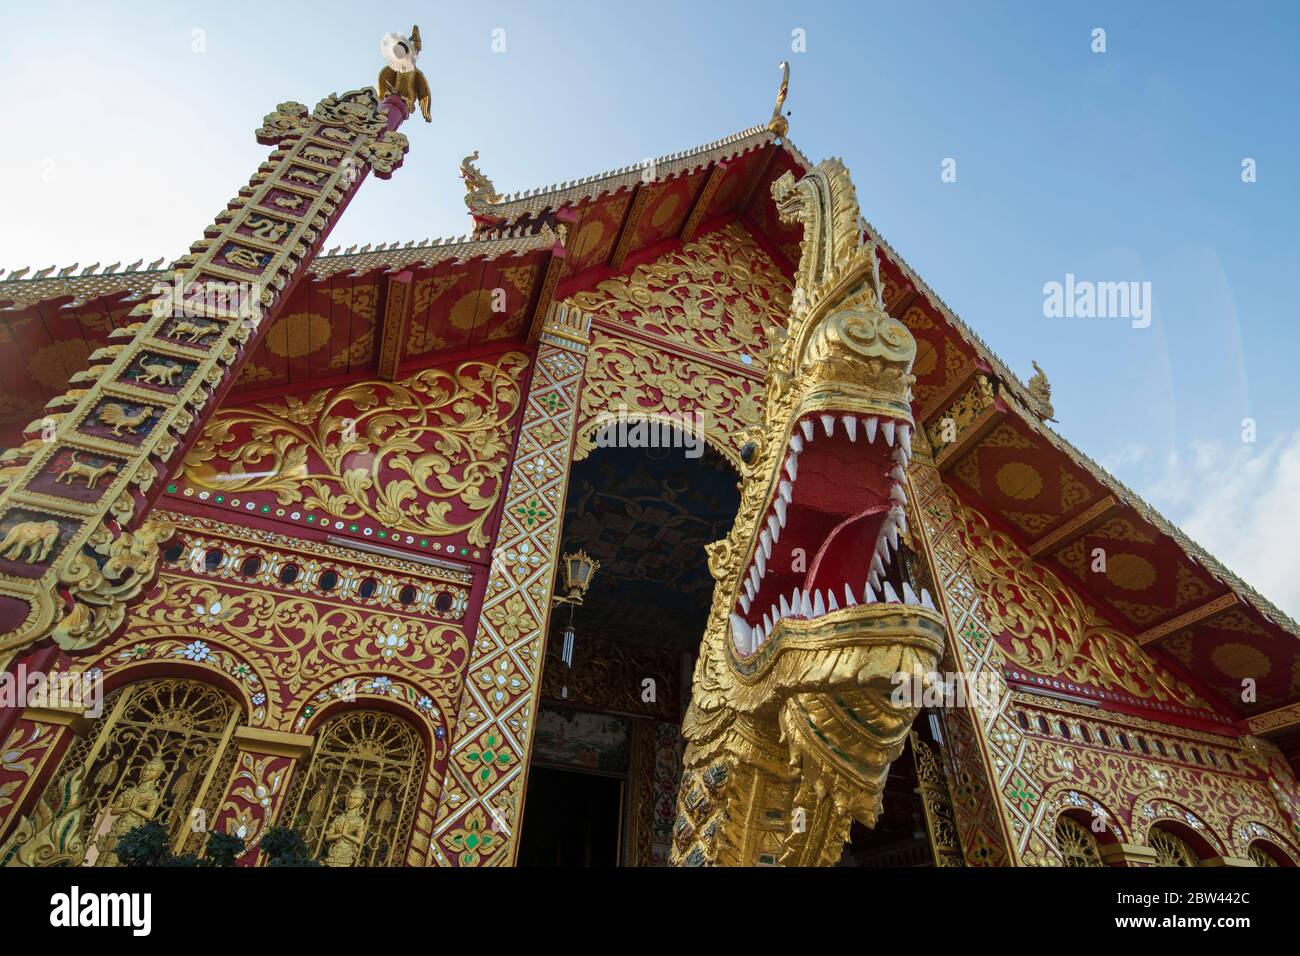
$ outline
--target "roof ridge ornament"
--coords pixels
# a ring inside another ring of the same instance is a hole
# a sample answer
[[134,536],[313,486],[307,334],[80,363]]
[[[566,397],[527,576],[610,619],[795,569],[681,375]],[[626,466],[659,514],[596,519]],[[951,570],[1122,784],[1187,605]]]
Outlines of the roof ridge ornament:
[[413,112],[417,104],[425,121],[431,123],[430,100],[430,88],[426,78],[416,65],[422,46],[418,25],[414,25],[409,38],[398,33],[385,33],[380,41],[380,53],[387,65],[380,71],[377,83],[378,96],[381,101],[390,95],[397,94],[403,99],[409,112]]
[[1032,410],[1042,420],[1055,422],[1054,413],[1054,408],[1051,401],[1051,385],[1046,375],[1036,361],[1030,360],[1035,372],[1025,385],[1030,395],[1037,403],[1038,407]]
[[778,92],[771,119],[766,127],[779,138],[783,139],[787,136],[789,126],[788,119],[782,113],[782,108],[787,97],[789,85],[789,61],[781,60],[777,66],[782,72],[782,80]]
[[492,181],[477,167],[476,162],[479,158],[479,152],[476,148],[472,153],[465,157],[460,163],[460,175],[465,184],[466,190],[464,201],[478,228],[489,227],[500,224],[503,220],[490,212],[490,207],[501,203],[504,199],[497,191]]

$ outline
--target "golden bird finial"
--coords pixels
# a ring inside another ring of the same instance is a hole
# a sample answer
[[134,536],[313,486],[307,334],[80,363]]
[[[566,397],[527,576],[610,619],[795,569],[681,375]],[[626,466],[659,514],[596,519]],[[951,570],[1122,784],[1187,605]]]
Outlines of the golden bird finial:
[[782,80],[778,92],[772,116],[767,128],[777,136],[784,139],[788,132],[788,120],[781,112],[788,93],[789,83],[789,62],[784,60],[779,62],[779,68],[782,72]]
[[426,122],[431,122],[430,101],[431,91],[427,80],[416,64],[422,47],[418,25],[412,27],[410,38],[397,33],[385,33],[380,42],[380,54],[387,64],[380,72],[377,83],[378,93],[381,100],[394,93],[401,97],[411,112],[418,106]]

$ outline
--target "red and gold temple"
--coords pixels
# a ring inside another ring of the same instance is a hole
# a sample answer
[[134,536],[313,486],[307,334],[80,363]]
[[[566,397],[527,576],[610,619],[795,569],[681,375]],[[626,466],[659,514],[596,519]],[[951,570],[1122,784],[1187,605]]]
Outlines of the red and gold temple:
[[[112,864],[111,837],[143,819],[165,824],[177,850],[197,849],[207,828],[245,837],[249,866],[269,825],[297,826],[314,853],[336,865],[687,864],[1294,866],[1300,858],[1300,627],[1051,429],[1050,388],[1041,372],[1022,384],[862,217],[847,170],[835,160],[812,165],[789,140],[781,93],[770,122],[649,163],[503,197],[469,156],[461,168],[474,233],[461,240],[323,251],[328,235],[357,189],[398,169],[410,143],[396,128],[421,104],[401,67],[374,89],[277,106],[256,132],[269,156],[187,253],[169,266],[16,270],[0,281],[0,665],[10,675],[79,673],[103,680],[102,712],[44,703],[0,709],[0,861],[7,865]],[[564,604],[564,554],[596,561],[580,603]]]

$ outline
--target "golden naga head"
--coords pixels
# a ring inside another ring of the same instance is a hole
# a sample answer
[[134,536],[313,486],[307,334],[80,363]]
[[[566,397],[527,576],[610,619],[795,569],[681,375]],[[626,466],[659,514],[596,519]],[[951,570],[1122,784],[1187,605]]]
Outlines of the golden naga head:
[[914,338],[882,305],[875,244],[864,240],[854,188],[842,163],[829,159],[797,181],[788,172],[772,184],[773,195],[783,221],[802,223],[805,232],[789,322],[779,348],[769,363],[763,419],[748,435],[739,515],[729,536],[709,547],[710,568],[717,583],[687,731],[723,707],[775,726],[777,715],[793,762],[808,761],[804,775],[861,819],[871,819],[874,796],[914,717],[916,707],[891,705],[890,694],[903,677],[920,678],[934,668],[942,649],[944,629],[925,562],[910,545],[906,473],[911,453]]
[[[890,763],[900,753],[920,702],[896,699],[895,688],[921,686],[940,659],[945,632],[924,558],[910,547],[907,477],[914,423],[911,406],[916,341],[906,327],[883,309],[875,245],[864,240],[855,192],[842,162],[829,159],[797,181],[788,172],[772,184],[781,219],[804,226],[801,258],[788,325],[768,367],[762,423],[750,430],[742,458],[741,505],[729,536],[709,546],[709,565],[717,585],[684,729],[693,745],[714,753],[711,741],[740,717],[745,753],[777,750],[799,782],[798,799],[804,807],[828,800],[835,804],[837,834],[851,817],[873,824]],[[790,842],[782,861],[823,862],[839,850],[835,838]]]

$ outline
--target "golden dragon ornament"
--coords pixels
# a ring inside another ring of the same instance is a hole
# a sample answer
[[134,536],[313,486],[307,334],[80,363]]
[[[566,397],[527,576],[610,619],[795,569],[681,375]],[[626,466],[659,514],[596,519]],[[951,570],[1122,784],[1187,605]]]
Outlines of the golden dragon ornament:
[[801,256],[788,325],[777,332],[767,370],[761,421],[743,436],[741,503],[730,534],[707,548],[716,588],[683,729],[688,742],[674,832],[673,861],[685,865],[831,865],[839,859],[853,819],[874,826],[890,764],[902,751],[918,706],[894,693],[898,686],[915,686],[934,670],[945,640],[943,617],[935,608],[924,559],[909,546],[906,473],[911,449],[914,339],[906,327],[883,310],[875,243],[863,242],[856,194],[844,164],[832,158],[797,180],[787,171],[771,187],[782,221],[804,226]]

